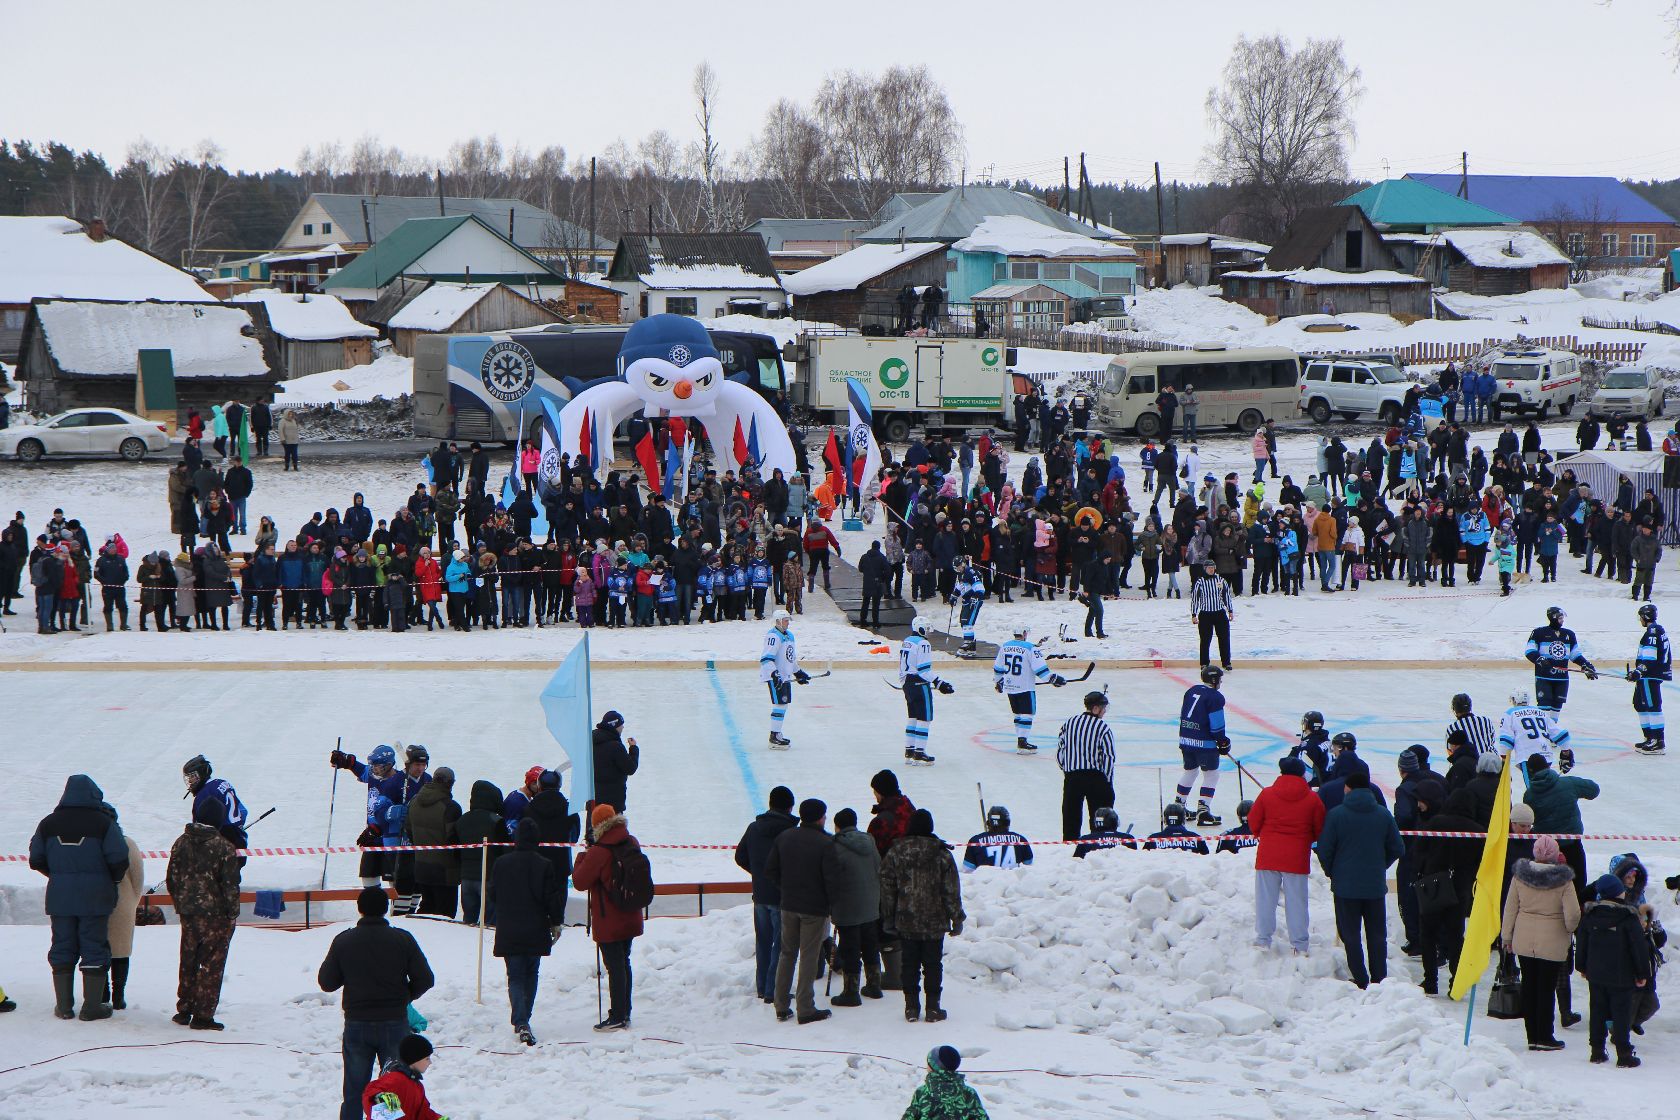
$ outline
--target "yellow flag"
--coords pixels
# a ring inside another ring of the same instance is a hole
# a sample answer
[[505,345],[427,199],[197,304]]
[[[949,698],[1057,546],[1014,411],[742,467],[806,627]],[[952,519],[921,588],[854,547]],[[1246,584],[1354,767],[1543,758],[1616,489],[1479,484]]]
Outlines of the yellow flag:
[[1487,970],[1490,948],[1500,932],[1502,921],[1500,904],[1510,827],[1511,789],[1511,753],[1506,751],[1483,853],[1477,876],[1472,908],[1466,925],[1461,952],[1450,994],[1453,1000],[1462,1000]]

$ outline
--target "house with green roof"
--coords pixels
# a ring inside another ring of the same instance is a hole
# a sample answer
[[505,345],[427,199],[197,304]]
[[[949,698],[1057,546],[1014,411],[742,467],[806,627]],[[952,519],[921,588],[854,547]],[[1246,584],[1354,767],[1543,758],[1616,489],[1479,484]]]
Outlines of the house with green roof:
[[1338,205],[1359,207],[1379,230],[1386,232],[1432,233],[1445,229],[1520,225],[1518,219],[1410,179],[1390,179],[1373,184],[1342,200]]
[[441,281],[451,283],[504,283],[517,288],[562,287],[565,281],[544,262],[472,213],[440,217],[414,218],[404,222],[322,283],[321,289],[350,303],[372,302],[403,281]]

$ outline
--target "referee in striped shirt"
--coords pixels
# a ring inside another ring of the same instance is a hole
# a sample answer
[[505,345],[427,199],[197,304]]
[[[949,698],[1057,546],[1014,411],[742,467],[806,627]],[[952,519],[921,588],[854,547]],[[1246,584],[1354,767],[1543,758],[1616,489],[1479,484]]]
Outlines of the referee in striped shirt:
[[1084,697],[1085,711],[1068,719],[1059,731],[1056,760],[1064,775],[1062,808],[1063,840],[1078,840],[1083,833],[1088,814],[1100,808],[1112,808],[1116,799],[1112,779],[1115,755],[1112,731],[1103,717],[1109,702],[1105,693],[1093,690]]
[[1206,669],[1209,665],[1211,639],[1217,634],[1221,665],[1224,670],[1231,671],[1230,624],[1235,615],[1230,585],[1218,575],[1214,563],[1210,560],[1205,566],[1205,573],[1194,582],[1191,598],[1191,612],[1199,632],[1199,659],[1201,668]]
[[1491,754],[1498,753],[1495,727],[1490,718],[1472,713],[1472,700],[1468,694],[1458,693],[1452,699],[1451,706],[1455,718],[1447,730],[1449,745],[1455,732],[1462,731],[1469,744],[1480,754]]

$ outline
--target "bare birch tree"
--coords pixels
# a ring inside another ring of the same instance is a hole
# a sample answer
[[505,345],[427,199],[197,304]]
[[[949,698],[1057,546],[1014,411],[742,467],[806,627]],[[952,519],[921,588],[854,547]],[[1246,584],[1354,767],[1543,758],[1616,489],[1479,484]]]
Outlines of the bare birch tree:
[[888,68],[879,78],[851,70],[829,76],[818,91],[814,106],[815,119],[822,125],[845,189],[845,202],[852,213],[871,213],[894,193],[947,181],[962,146],[962,132],[946,95],[926,66]]
[[228,192],[229,176],[222,164],[223,152],[212,140],[204,139],[191,153],[175,159],[172,164],[173,183],[180,196],[184,241],[183,260],[190,264],[194,263],[197,252],[208,245],[219,233],[220,211]]
[[175,158],[154,142],[142,138],[129,147],[125,164],[118,176],[128,187],[134,203],[129,209],[127,228],[140,247],[154,253],[164,251],[176,231],[178,215],[172,189],[175,172]]
[[828,137],[820,123],[795,102],[784,98],[772,105],[752,149],[756,172],[768,180],[779,214],[799,218],[818,216],[829,186],[835,176],[835,161]]

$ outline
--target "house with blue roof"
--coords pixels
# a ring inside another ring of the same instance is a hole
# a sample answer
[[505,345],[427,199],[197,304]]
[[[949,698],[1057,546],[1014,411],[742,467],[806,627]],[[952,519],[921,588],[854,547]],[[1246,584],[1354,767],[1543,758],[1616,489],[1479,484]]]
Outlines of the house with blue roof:
[[1581,267],[1654,266],[1680,244],[1680,223],[1623,182],[1608,176],[1473,175],[1410,173],[1405,178],[1512,217],[1517,222],[1535,227]]

